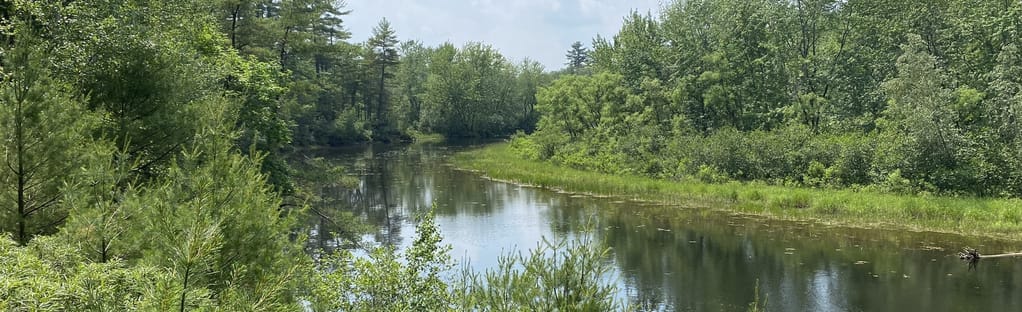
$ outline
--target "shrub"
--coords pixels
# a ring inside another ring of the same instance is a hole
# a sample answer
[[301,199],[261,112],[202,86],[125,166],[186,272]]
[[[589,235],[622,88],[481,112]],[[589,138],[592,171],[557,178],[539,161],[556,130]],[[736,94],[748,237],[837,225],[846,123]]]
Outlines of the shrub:
[[702,165],[699,169],[695,176],[699,180],[706,183],[723,183],[729,180],[727,175],[716,168],[711,166],[706,165]]
[[[0,311],[125,311],[137,310],[170,297],[166,289],[159,286],[169,278],[166,271],[143,265],[129,266],[123,261],[116,260],[105,263],[92,263],[83,257],[84,251],[58,237],[39,236],[26,247],[19,247],[7,237],[0,238],[0,299]],[[197,297],[188,297],[189,301],[196,301]]]
[[602,277],[612,269],[604,259],[609,251],[587,240],[551,242],[544,239],[538,246],[527,254],[506,254],[500,257],[497,268],[481,274],[466,272],[463,278],[464,287],[461,291],[464,296],[462,310],[467,311],[620,311],[626,309],[624,305],[614,299],[615,286],[605,284]]

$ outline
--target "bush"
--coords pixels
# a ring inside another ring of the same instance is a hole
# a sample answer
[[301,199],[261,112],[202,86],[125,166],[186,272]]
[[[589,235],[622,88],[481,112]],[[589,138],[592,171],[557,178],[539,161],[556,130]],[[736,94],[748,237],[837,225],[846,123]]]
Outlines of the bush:
[[450,310],[454,301],[449,286],[442,280],[440,275],[449,270],[452,265],[448,252],[450,247],[440,244],[441,236],[434,220],[433,212],[429,211],[420,221],[416,229],[417,236],[413,244],[405,254],[402,262],[400,254],[390,247],[381,247],[373,249],[367,257],[357,257],[348,251],[341,251],[333,256],[320,270],[326,272],[319,281],[321,283],[317,288],[318,297],[313,303],[313,310],[320,311],[438,311]]
[[602,282],[603,276],[610,271],[610,266],[603,260],[609,251],[587,240],[550,242],[544,239],[538,246],[527,254],[506,254],[500,257],[497,269],[485,271],[482,275],[465,272],[462,293],[464,297],[462,311],[620,311],[625,310],[625,306],[614,299],[615,287]]
[[525,159],[534,160],[540,160],[549,158],[550,155],[546,155],[540,146],[534,141],[534,137],[531,137],[520,131],[513,135],[510,139],[509,149],[517,155]]
[[727,175],[716,168],[711,166],[705,165],[701,165],[698,171],[695,175],[697,179],[703,182],[708,183],[723,183],[728,181],[729,179]]
[[908,179],[903,177],[900,169],[897,169],[888,174],[884,180],[879,185],[882,191],[903,194],[912,194],[917,191],[912,182]]
[[330,140],[332,143],[353,142],[364,141],[372,138],[373,134],[369,126],[363,119],[359,117],[359,112],[355,109],[349,108],[339,112],[333,124],[333,129]]
[[836,168],[832,167],[827,167],[816,160],[811,160],[802,180],[804,185],[817,188],[824,187],[831,187],[840,185],[839,179],[837,177]]
[[371,250],[368,256],[356,256],[347,251],[341,251],[321,263],[319,276],[312,280],[315,285],[309,307],[314,311],[519,311],[618,311],[624,307],[614,300],[615,286],[603,283],[603,278],[611,269],[610,264],[604,260],[608,251],[585,239],[552,243],[545,240],[527,254],[504,254],[499,260],[499,267],[480,275],[465,266],[459,282],[449,283],[442,278],[453,266],[448,253],[451,247],[441,244],[441,236],[432,212],[423,216],[416,228],[417,237],[403,256],[390,247],[382,247]]
[[[63,244],[67,241],[56,237],[39,236],[26,247],[19,247],[7,237],[0,238],[0,299],[0,311],[126,311],[139,310],[170,297],[166,289],[159,286],[169,278],[165,271],[142,265],[128,266],[125,262],[117,260],[105,263],[93,263],[82,257],[86,253],[74,245]],[[192,302],[198,298],[188,297]]]

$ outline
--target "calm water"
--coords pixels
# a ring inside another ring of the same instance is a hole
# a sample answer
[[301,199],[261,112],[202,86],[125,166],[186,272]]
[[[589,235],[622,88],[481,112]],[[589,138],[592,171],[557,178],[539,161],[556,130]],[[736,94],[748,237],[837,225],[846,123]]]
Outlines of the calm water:
[[[408,246],[414,234],[414,216],[436,202],[438,223],[456,261],[469,262],[477,270],[493,267],[501,252],[533,248],[542,237],[561,238],[591,235],[612,249],[613,276],[607,280],[618,285],[620,296],[645,311],[741,311],[753,300],[758,285],[761,299],[771,311],[1022,311],[1022,261],[1011,259],[990,259],[971,271],[952,254],[967,245],[989,253],[1019,250],[1021,246],[986,240],[941,234],[835,228],[809,223],[769,221],[694,208],[652,205],[619,198],[593,198],[491,181],[472,173],[456,170],[445,162],[445,157],[458,148],[419,146],[391,147],[374,146],[321,153],[345,165],[361,182],[356,190],[329,189],[324,196],[330,199],[322,210],[349,211],[379,227],[366,241]],[[312,243],[324,247],[334,246],[336,239],[324,234],[313,235]],[[322,223],[311,225],[313,233],[333,232]],[[591,233],[578,233],[577,229],[588,223],[597,229]]]

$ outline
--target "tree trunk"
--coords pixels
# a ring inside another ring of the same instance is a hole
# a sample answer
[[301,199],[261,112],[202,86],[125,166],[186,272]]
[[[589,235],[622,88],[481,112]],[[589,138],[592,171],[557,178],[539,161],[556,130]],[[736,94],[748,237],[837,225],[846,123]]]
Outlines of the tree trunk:
[[239,50],[236,39],[237,31],[237,23],[240,16],[240,9],[241,5],[239,4],[235,6],[233,12],[232,10],[230,35],[231,41],[231,45],[234,49]]
[[188,287],[191,265],[190,267],[190,263],[186,268],[184,274],[182,292],[180,297],[179,308],[180,312],[185,312],[186,295],[188,291]]
[[289,35],[292,31],[292,27],[285,27],[285,31],[280,45],[279,56],[280,60],[279,61],[281,68],[281,72],[286,71],[286,55],[287,57],[286,48],[288,43]]
[[24,102],[19,94],[17,101],[17,105],[15,115],[15,140],[17,159],[17,168],[15,173],[17,176],[17,190],[18,228],[17,238],[19,244],[23,246],[28,243],[27,223],[28,221],[28,205],[26,195],[27,185],[25,167],[25,153],[23,109]]
[[385,90],[385,83],[386,65],[384,62],[381,66],[381,73],[379,81],[379,91],[375,117],[374,124],[377,128],[382,126],[382,114],[384,106]]

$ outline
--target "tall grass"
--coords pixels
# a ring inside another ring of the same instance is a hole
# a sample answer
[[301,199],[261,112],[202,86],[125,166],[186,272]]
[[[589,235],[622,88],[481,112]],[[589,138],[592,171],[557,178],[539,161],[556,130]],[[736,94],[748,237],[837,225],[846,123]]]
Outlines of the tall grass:
[[524,159],[514,154],[505,143],[457,153],[451,161],[460,168],[478,171],[491,178],[556,190],[664,203],[682,206],[711,208],[791,220],[814,220],[827,224],[871,228],[885,228],[952,233],[974,236],[985,236],[1022,241],[1022,201],[1015,199],[960,197],[915,196],[846,189],[816,189],[769,185],[762,183],[738,183],[710,184],[692,180],[673,181],[637,176],[605,174],[571,169],[544,162]]
[[413,130],[410,130],[408,133],[414,143],[418,143],[422,144],[429,143],[440,143],[445,141],[446,139],[442,134],[430,133],[425,133]]

